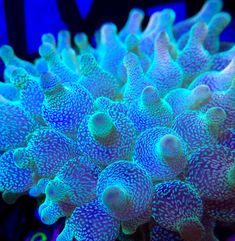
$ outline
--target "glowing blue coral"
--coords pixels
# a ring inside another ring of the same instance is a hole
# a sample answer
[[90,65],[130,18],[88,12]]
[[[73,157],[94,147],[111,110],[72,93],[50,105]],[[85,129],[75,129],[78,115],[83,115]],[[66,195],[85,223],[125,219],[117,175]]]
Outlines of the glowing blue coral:
[[85,118],[82,122],[78,130],[78,135],[77,139],[78,145],[79,150],[92,158],[93,160],[98,162],[100,166],[105,166],[119,159],[130,158],[133,151],[135,141],[136,137],[136,131],[132,122],[128,118],[123,115],[112,113],[99,112],[95,112],[94,114]]
[[22,169],[16,166],[15,164],[15,160],[14,156],[13,151],[7,151],[1,156],[0,161],[0,190],[4,190],[6,192],[16,193],[25,192],[32,186],[34,182],[33,177],[33,171],[29,168]]
[[146,211],[152,200],[153,192],[153,185],[150,177],[148,176],[146,171],[136,164],[125,161],[119,161],[110,165],[104,169],[99,177],[97,188],[97,195],[99,200],[105,208],[110,215],[120,220],[126,221],[137,217]]
[[15,160],[17,166],[30,168],[40,177],[54,177],[57,172],[58,172],[65,162],[76,155],[76,150],[74,150],[74,146],[73,141],[55,130],[47,128],[41,128],[32,133],[29,137],[28,143],[26,147],[19,148],[14,150]]
[[[200,222],[203,212],[203,206],[202,201],[198,193],[189,185],[183,182],[175,180],[161,183],[155,186],[155,194],[153,204],[153,216],[155,220],[163,226],[163,227],[173,231],[178,231],[182,235],[183,239],[188,240],[195,240],[193,239],[200,240],[203,235],[204,228]],[[193,232],[193,238],[191,235]]]
[[158,127],[147,130],[141,134],[139,138],[136,143],[134,154],[134,158],[135,162],[145,168],[154,181],[159,181],[171,179],[177,177],[178,174],[182,172],[187,164],[187,156],[189,155],[189,151],[187,146],[179,135],[171,129],[167,128],[162,128]]
[[210,146],[203,147],[194,152],[191,157],[189,161],[189,167],[187,176],[186,180],[194,186],[198,191],[201,196],[206,199],[219,200],[228,199],[233,197],[234,193],[234,160],[235,156],[233,152],[229,149],[220,145],[208,145]]
[[[63,206],[73,207],[78,207],[95,199],[96,195],[96,188],[99,172],[100,174],[100,169],[86,157],[79,157],[72,159],[68,160],[62,167],[56,175],[54,179],[48,182],[45,189],[46,199],[44,203],[40,207],[40,213],[41,217],[45,223],[50,224],[56,222],[60,216],[61,217],[71,215],[73,208],[69,214],[69,210],[64,211]],[[50,214],[51,210],[54,210],[54,215],[53,218]]]
[[6,100],[2,99],[1,101],[0,99],[0,127],[1,131],[0,142],[0,150],[6,150],[24,146],[27,144],[27,137],[34,129],[35,124],[28,113],[22,108],[19,106],[13,103],[11,103]]
[[48,125],[68,135],[73,138],[76,138],[77,129],[79,125],[85,116],[91,112],[93,101],[91,94],[84,88],[78,84],[73,86],[67,87],[62,85],[58,77],[49,72],[41,75],[41,85],[44,91],[45,96],[42,108],[42,113],[43,117]]
[[101,241],[130,240],[128,235],[133,234],[145,223],[154,224],[151,232],[152,240],[176,240],[197,241],[216,240],[213,231],[216,221],[234,222],[235,218],[235,151],[235,48],[234,43],[219,42],[220,35],[232,19],[228,13],[221,12],[222,4],[221,0],[208,0],[197,15],[176,24],[174,22],[176,16],[173,10],[167,9],[152,14],[146,27],[142,28],[144,12],[138,9],[132,9],[127,22],[120,32],[114,23],[105,23],[95,35],[96,48],[91,45],[85,33],[77,33],[74,38],[74,49],[69,31],[59,31],[57,39],[50,33],[44,34],[39,49],[40,57],[33,64],[18,58],[11,47],[5,45],[0,48],[0,56],[5,65],[4,76],[5,83],[0,84],[0,151],[4,153],[0,158],[0,190],[5,201],[11,203],[26,192],[35,197],[44,195],[45,199],[39,208],[39,215],[44,224],[53,224],[61,217],[67,217],[65,228],[58,237],[57,241],[70,241],[74,238],[81,241]]
[[100,204],[96,199],[94,201],[75,209],[70,219],[66,223],[65,228],[62,232],[57,239],[57,241],[71,241],[75,238],[82,241],[88,241],[92,240],[97,241],[105,241],[114,240],[118,237],[120,223],[115,219],[108,215],[102,208]]

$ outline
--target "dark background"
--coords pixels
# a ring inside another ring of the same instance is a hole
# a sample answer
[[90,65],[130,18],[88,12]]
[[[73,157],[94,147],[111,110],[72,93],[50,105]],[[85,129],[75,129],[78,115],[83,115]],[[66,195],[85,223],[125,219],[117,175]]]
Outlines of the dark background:
[[[126,21],[130,9],[134,7],[138,7],[146,11],[147,16],[153,12],[167,7],[173,8],[176,12],[177,16],[176,21],[180,21],[193,15],[199,11],[205,0],[172,1],[166,0],[87,0],[0,0],[0,45],[5,44],[11,45],[14,49],[18,57],[31,61],[38,56],[37,50],[40,43],[40,36],[44,33],[51,32],[55,34],[62,29],[69,29],[73,36],[76,32],[86,32],[92,42],[93,32],[107,21],[113,21],[120,29]],[[6,205],[0,197],[0,241],[28,241],[32,240],[39,241],[54,240],[63,227],[64,223],[63,219],[54,225],[50,226],[43,225],[40,221],[37,214],[37,208],[42,200],[37,200],[24,195],[13,205]],[[221,39],[235,42],[235,10],[232,0],[225,1],[223,10],[229,12],[233,17],[233,21],[223,34]],[[222,241],[230,241],[235,240],[235,237],[231,237],[235,232],[235,225],[231,225],[219,224],[216,230],[217,237]],[[38,238],[32,239],[34,234],[38,234]],[[3,66],[1,62],[1,74],[2,75]],[[141,241],[140,235],[136,240]],[[144,22],[146,25],[148,18],[147,17]]]

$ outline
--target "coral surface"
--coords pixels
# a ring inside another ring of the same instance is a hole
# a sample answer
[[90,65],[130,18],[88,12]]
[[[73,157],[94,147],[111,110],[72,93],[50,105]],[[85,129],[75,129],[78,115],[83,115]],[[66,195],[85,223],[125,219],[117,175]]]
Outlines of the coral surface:
[[39,49],[40,58],[31,63],[18,58],[10,46],[5,45],[0,47],[0,56],[5,65],[4,82],[0,86],[0,150],[2,154],[0,158],[0,190],[5,201],[13,204],[19,196],[28,194],[34,197],[44,197],[44,201],[39,208],[39,215],[43,223],[50,225],[62,217],[66,218],[65,226],[56,241],[103,241],[128,240],[128,235],[134,234],[139,227],[146,223],[152,223],[151,241],[163,240],[208,241],[217,240],[213,233],[216,221],[235,222],[235,44],[220,41],[220,35],[231,20],[230,14],[221,11],[223,3],[219,0],[208,0],[197,15],[175,24],[175,12],[169,8],[152,14],[146,27],[142,27],[144,12],[138,9],[132,9],[124,27],[119,31],[114,23],[105,23],[96,34],[96,47],[90,45],[86,33],[78,33],[75,37],[73,46],[69,31],[60,31],[57,39],[50,33],[42,35],[42,43]]

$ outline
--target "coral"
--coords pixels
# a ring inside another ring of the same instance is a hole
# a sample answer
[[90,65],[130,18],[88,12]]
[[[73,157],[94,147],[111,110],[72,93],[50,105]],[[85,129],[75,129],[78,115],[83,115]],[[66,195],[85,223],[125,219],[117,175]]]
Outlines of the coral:
[[104,169],[99,177],[97,185],[97,195],[98,199],[108,213],[119,220],[124,221],[136,218],[145,212],[151,203],[153,195],[153,185],[150,177],[145,170],[136,164],[125,161],[117,161]]
[[154,182],[159,181],[168,180],[176,177],[183,171],[187,164],[187,158],[189,154],[188,148],[181,137],[175,132],[169,128],[157,127],[146,130],[142,133],[136,143],[133,157],[135,162],[147,170],[148,173],[151,177]]
[[[176,180],[172,181],[169,181],[158,184],[155,187],[155,193],[153,201],[153,216],[156,221],[163,227],[170,230],[179,232],[183,239],[188,240],[200,240],[203,236],[204,228],[200,221],[203,213],[203,205],[202,200],[197,191],[193,189],[190,185],[181,181]],[[192,236],[191,234],[195,234]]]
[[190,158],[189,163],[188,172],[186,180],[194,186],[198,191],[201,197],[205,199],[211,199],[215,200],[228,199],[233,197],[235,191],[230,188],[229,172],[234,172],[234,161],[235,157],[234,152],[231,152],[231,150],[223,146],[219,145],[208,145],[208,146],[200,148],[194,152]]
[[2,154],[0,158],[0,190],[5,201],[12,204],[22,195],[28,194],[34,197],[44,199],[39,208],[38,213],[43,223],[50,225],[62,217],[66,218],[65,227],[56,239],[60,241],[101,241],[130,240],[148,223],[152,241],[159,240],[209,241],[218,239],[214,236],[215,221],[231,223],[235,220],[235,50],[234,43],[220,42],[220,35],[232,19],[227,12],[221,12],[223,3],[219,0],[208,0],[198,14],[174,25],[175,15],[174,10],[166,9],[152,14],[145,29],[141,28],[145,13],[138,9],[132,9],[124,27],[119,31],[114,23],[105,23],[95,35],[96,47],[91,45],[86,33],[76,33],[73,46],[72,37],[68,31],[60,31],[56,39],[50,32],[43,35],[39,53],[40,57],[33,63],[18,58],[10,46],[0,46],[0,56],[5,65],[4,82],[0,84],[0,150]]

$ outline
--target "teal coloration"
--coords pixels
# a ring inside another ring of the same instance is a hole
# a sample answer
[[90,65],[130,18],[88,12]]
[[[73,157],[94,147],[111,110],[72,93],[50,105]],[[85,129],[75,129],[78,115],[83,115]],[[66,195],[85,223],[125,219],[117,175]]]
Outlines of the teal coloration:
[[[40,216],[44,223],[52,223],[56,222],[59,217],[66,216],[66,212],[63,210],[63,206],[74,207],[78,207],[83,205],[93,200],[96,196],[96,188],[99,172],[100,174],[100,169],[86,157],[80,157],[68,160],[60,169],[53,180],[47,182],[45,189],[46,199],[44,203],[40,206]],[[52,221],[50,214],[51,210],[54,210],[55,216]],[[58,210],[55,208],[58,207]]]
[[[203,236],[203,227],[200,222],[203,212],[203,206],[202,201],[196,190],[189,185],[183,182],[175,180],[161,183],[155,186],[155,194],[153,204],[153,218],[165,228],[173,231],[180,232],[183,238],[191,234],[191,232],[194,233],[195,237],[199,240],[199,236]],[[184,228],[188,225],[191,226],[191,230]],[[189,238],[186,240],[193,240],[192,238],[190,239]],[[188,235],[187,232],[190,232]]]
[[177,132],[185,141],[189,146],[192,149],[197,149],[203,146],[205,146],[213,143],[216,144],[221,126],[222,126],[222,123],[214,123],[213,120],[209,121],[206,114],[195,112],[197,111],[191,111],[189,112],[182,112],[184,113],[178,115],[175,120],[173,126],[173,130]]
[[26,137],[34,130],[35,125],[29,114],[22,108],[19,105],[11,103],[6,100],[2,99],[1,101],[0,99],[0,127],[1,131],[0,144],[0,150],[6,151],[11,149],[25,146],[27,143]]
[[20,97],[19,100],[21,103],[23,108],[31,114],[32,118],[38,119],[42,120],[41,122],[43,123],[42,116],[42,106],[44,98],[43,92],[38,81],[35,77],[31,76],[22,68],[16,68],[12,73],[11,77],[11,81],[18,89],[20,93]]
[[4,97],[6,99],[11,101],[15,101],[19,100],[19,95],[20,95],[18,90],[17,89],[13,84],[9,83],[2,83],[1,81],[0,86],[0,95]]
[[28,143],[26,147],[17,149],[14,150],[15,159],[17,166],[22,167],[26,167],[31,168],[40,178],[50,177],[48,178],[54,177],[56,173],[57,173],[67,160],[71,159],[71,158],[75,157],[76,153],[74,149],[74,145],[73,141],[55,130],[47,128],[40,128],[31,134],[29,137]]
[[208,109],[216,106],[221,108],[225,111],[226,115],[226,118],[224,122],[221,126],[222,130],[226,130],[229,128],[233,128],[235,124],[235,112],[234,108],[235,104],[235,94],[234,96],[235,90],[235,79],[233,78],[232,78],[230,87],[228,89],[221,91],[214,91],[214,94],[213,92],[212,97],[208,104],[203,107],[202,110],[203,112],[208,111]]
[[137,164],[125,161],[119,161],[110,165],[103,170],[99,178],[97,186],[97,193],[98,199],[102,204],[110,215],[120,220],[124,221],[132,219],[138,217],[146,211],[150,204],[152,200],[153,194],[153,185],[150,177],[148,176],[146,171],[139,166]]
[[[209,52],[204,48],[203,43],[207,35],[208,28],[206,24],[204,23],[199,22],[194,25],[193,26],[190,31],[190,36],[186,46],[185,47],[182,51],[177,58],[177,61],[181,67],[183,71],[184,77],[184,81],[183,86],[186,87],[190,84],[195,77],[206,71],[210,68],[211,64],[211,60]],[[196,55],[194,54],[197,53]]]
[[10,46],[6,45],[2,45],[0,49],[0,56],[4,63],[6,67],[10,66],[21,67],[25,69],[28,73],[33,75],[36,76],[37,76],[37,73],[35,69],[33,64],[27,61],[21,59],[16,56],[13,49]]
[[73,138],[76,138],[77,130],[79,125],[85,116],[91,112],[92,107],[93,103],[93,99],[90,93],[84,88],[78,84],[71,86],[66,87],[60,83],[60,79],[52,74],[48,73],[41,76],[41,85],[44,90],[44,94],[45,96],[42,108],[42,114],[44,119],[48,125],[68,135]]
[[[203,44],[205,48],[206,49],[210,52],[209,53],[213,54],[218,52],[222,46],[220,46],[220,36],[223,31],[231,21],[231,17],[228,13],[224,12],[219,12],[221,13],[218,13],[213,16],[208,23],[208,31],[207,36]],[[182,50],[186,45],[190,37],[189,32],[187,32],[181,36],[177,43],[180,50]]]
[[115,116],[122,115],[127,116],[128,108],[128,106],[126,102],[121,102],[113,101],[105,97],[100,97],[95,100],[94,105],[95,110],[98,110],[102,112],[110,113]]
[[79,83],[85,87],[93,96],[95,98],[100,97],[98,96],[103,96],[107,97],[111,99],[115,99],[118,93],[118,83],[116,79],[110,74],[107,72],[102,70],[102,68],[98,66],[96,61],[94,57],[90,54],[85,54],[80,57],[80,68],[81,78],[79,79]]
[[53,45],[47,42],[45,43],[44,43],[40,46],[39,51],[40,55],[46,60],[49,70],[55,74],[61,79],[62,83],[68,82],[69,83],[78,81],[80,76],[76,73],[74,72],[62,61],[60,56]]
[[146,86],[153,85],[154,83],[147,78],[144,72],[139,59],[135,54],[130,52],[124,58],[124,65],[127,71],[127,82],[125,87],[124,96],[124,101],[128,104],[130,104],[136,99],[140,96],[142,91]]
[[210,71],[205,73],[194,79],[194,81],[190,84],[189,89],[195,88],[197,86],[203,84],[208,85],[211,91],[221,91],[229,89],[235,76],[235,59],[234,59],[221,71]]
[[164,98],[170,105],[171,106],[175,116],[177,116],[182,113],[185,112],[195,110],[199,110],[206,104],[210,101],[212,93],[209,87],[205,84],[200,84],[195,87],[195,88],[191,90],[183,88],[177,88],[169,92]]
[[94,36],[96,43],[94,48],[89,42],[88,36],[84,33],[77,33],[72,41],[70,33],[66,30],[59,31],[56,38],[52,33],[43,33],[39,49],[39,58],[33,63],[18,58],[11,47],[6,45],[0,47],[0,57],[5,65],[3,76],[5,82],[0,84],[0,150],[2,154],[0,158],[0,189],[3,199],[8,203],[14,203],[18,197],[27,193],[34,197],[45,198],[38,211],[42,222],[48,225],[55,224],[59,218],[66,218],[65,226],[56,241],[113,241],[117,239],[130,241],[142,227],[148,226],[151,236],[151,240],[218,241],[214,234],[214,229],[217,221],[228,223],[235,222],[235,131],[235,47],[233,42],[220,42],[220,35],[232,20],[230,14],[221,11],[223,4],[221,0],[208,0],[197,15],[183,21],[175,23],[176,15],[172,9],[165,9],[152,13],[145,28],[142,24],[146,13],[139,9],[132,9],[125,25],[119,30],[114,23],[104,23]]
[[234,193],[233,187],[229,185],[229,171],[233,169],[235,154],[227,148],[220,145],[211,145],[209,146],[205,146],[199,149],[193,153],[189,161],[189,167],[187,176],[186,180],[194,186],[198,191],[201,197],[205,199],[214,200],[225,200],[233,197]]
[[154,182],[159,181],[168,180],[176,177],[183,171],[186,166],[188,161],[187,159],[189,152],[187,145],[181,137],[174,131],[171,129],[158,127],[156,128],[149,129],[142,133],[136,143],[134,153],[134,161],[148,171],[148,173],[151,177]]
[[174,115],[171,107],[165,100],[160,98],[159,95],[158,90],[152,86],[146,86],[143,90],[139,99],[138,99],[129,107],[128,114],[129,117],[133,122],[137,130],[141,132],[147,130],[145,129],[153,128],[156,126],[163,126],[170,127],[173,121],[174,117]]
[[144,18],[144,13],[142,10],[138,9],[132,9],[129,14],[128,19],[125,25],[119,33],[119,38],[124,42],[129,35],[136,34],[140,34],[141,32],[141,25]]
[[152,80],[157,88],[158,88],[160,96],[164,96],[171,90],[181,86],[183,81],[183,72],[179,65],[175,60],[173,55],[172,57],[172,47],[174,48],[167,33],[168,32],[161,32],[157,37],[155,41],[155,46],[153,62],[149,68],[147,72],[147,74],[148,78]]
[[235,51],[235,49],[233,45],[231,48],[222,52],[220,52],[212,56],[212,64],[211,68],[212,70],[216,70],[220,71],[227,67],[228,65],[234,57]]
[[174,28],[174,34],[177,40],[180,36],[189,31],[193,24],[194,24],[197,22],[204,22],[208,24],[215,14],[216,14],[221,11],[221,10],[223,6],[223,2],[220,0],[212,0],[205,2],[205,3],[201,10],[194,16],[181,22],[177,23],[175,27]]
[[114,240],[117,238],[119,231],[119,227],[120,225],[118,221],[107,214],[102,208],[98,201],[95,200],[79,208],[75,209],[70,219],[68,219],[66,223],[65,228],[62,233],[58,236],[57,241],[72,241],[73,237],[79,240],[87,241],[91,240],[98,241],[105,241]]
[[[93,161],[98,163],[98,165],[104,167],[119,159],[130,158],[133,151],[134,146],[136,138],[136,131],[132,122],[125,115],[114,112],[112,113],[110,112],[106,114],[104,112],[102,115],[104,118],[103,128],[101,123],[95,127],[93,126],[94,124],[95,116],[100,115],[99,112],[86,117],[82,122],[78,130],[78,134],[77,139],[78,147],[81,152],[89,156]],[[106,132],[105,136],[101,136]],[[108,129],[107,123],[110,128]]]
[[0,190],[3,190],[12,193],[18,193],[25,192],[32,186],[34,182],[33,178],[33,174],[32,170],[28,168],[26,169],[22,169],[16,166],[15,164],[15,160],[14,156],[13,151],[6,151],[0,158]]
[[[101,65],[104,69],[112,74],[112,75],[117,76],[120,85],[122,85],[124,80],[125,80],[125,70],[123,64],[123,58],[127,52],[124,45],[118,37],[117,32],[117,26],[112,23],[107,23],[102,26],[100,30],[100,43],[99,50],[101,54],[99,55],[98,60]],[[112,49],[112,51],[109,50]]]

